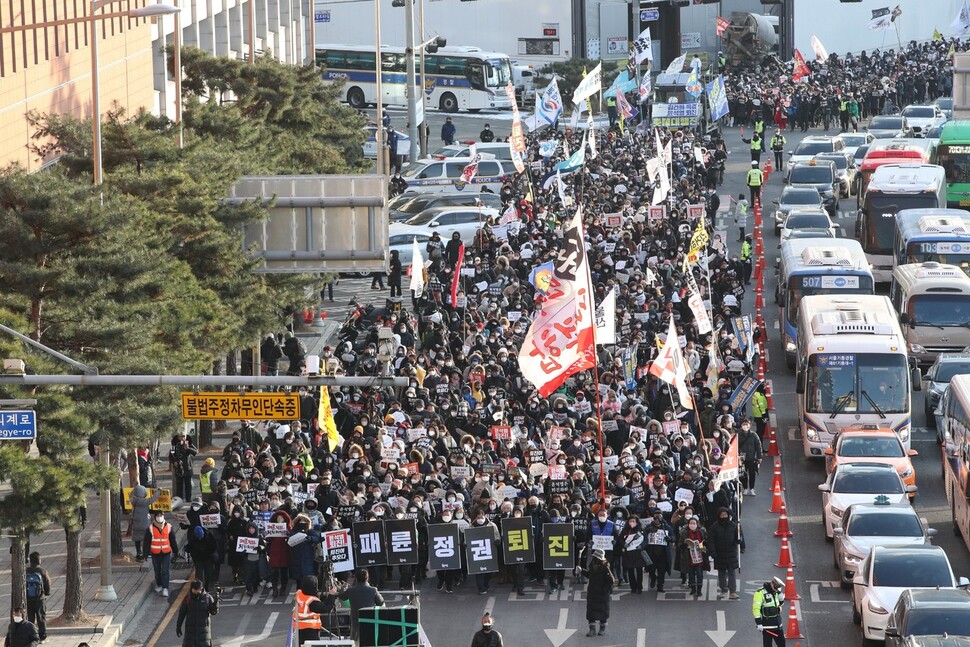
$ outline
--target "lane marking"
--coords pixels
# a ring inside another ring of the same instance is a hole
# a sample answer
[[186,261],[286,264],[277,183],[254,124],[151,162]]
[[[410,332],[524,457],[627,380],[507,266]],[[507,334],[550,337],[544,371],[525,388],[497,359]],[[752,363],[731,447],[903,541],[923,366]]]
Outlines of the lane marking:
[[[191,585],[189,581],[186,581],[171,607],[165,615],[159,625],[146,643],[145,647],[155,647],[167,627],[173,620],[181,604],[190,591]],[[194,569],[192,575],[190,579],[194,579]]]

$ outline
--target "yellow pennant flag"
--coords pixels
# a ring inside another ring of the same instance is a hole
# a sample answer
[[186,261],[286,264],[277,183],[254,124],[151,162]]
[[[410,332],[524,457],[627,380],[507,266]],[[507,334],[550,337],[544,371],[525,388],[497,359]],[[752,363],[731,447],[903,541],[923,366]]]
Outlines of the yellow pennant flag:
[[934,29],[933,38],[934,41],[942,41],[943,39],[943,35],[937,30],[939,29]]
[[705,249],[709,242],[709,236],[706,230],[703,213],[692,236],[690,244],[689,252],[685,260],[695,264],[700,258],[701,251]]
[[955,45],[951,43],[951,45],[947,54],[947,58],[953,58],[955,54]]
[[318,415],[318,427],[321,431],[326,439],[328,451],[332,451],[341,444],[341,438],[336,427],[330,402],[329,388],[325,386],[320,386],[320,401]]

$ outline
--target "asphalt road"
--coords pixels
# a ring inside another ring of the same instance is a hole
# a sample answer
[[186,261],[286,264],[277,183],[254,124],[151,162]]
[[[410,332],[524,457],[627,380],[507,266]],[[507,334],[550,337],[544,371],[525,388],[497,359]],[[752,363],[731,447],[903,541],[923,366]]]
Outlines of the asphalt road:
[[[564,591],[550,595],[532,584],[520,598],[506,585],[493,585],[490,594],[479,597],[470,581],[450,595],[441,594],[429,582],[421,592],[421,624],[434,647],[468,645],[485,609],[492,611],[508,645],[567,647],[589,644],[639,647],[661,644],[737,647],[761,643],[751,615],[751,594],[763,581],[786,573],[773,565],[779,558],[780,540],[773,536],[778,516],[768,513],[772,465],[767,458],[760,475],[756,498],[747,497],[741,511],[747,546],[740,575],[741,601],[716,601],[716,581],[709,575],[702,598],[690,601],[675,574],[663,595],[652,591],[634,597],[625,586],[615,592],[607,638],[586,639],[584,588],[567,579]],[[777,248],[769,208],[764,215],[764,233],[767,267],[765,320],[768,326],[768,377],[772,382],[792,537],[794,571],[800,602],[802,645],[857,645],[861,640],[859,629],[851,622],[849,594],[839,588],[830,544],[825,541],[821,521],[820,494],[815,487],[825,479],[823,463],[803,458],[796,420],[793,376],[779,351],[778,311],[771,298],[775,285],[773,271]],[[933,542],[945,548],[957,576],[970,576],[970,555],[960,539],[954,536],[940,474],[939,448],[923,424],[922,393],[914,393],[912,406],[914,421],[913,446],[920,454],[913,459],[918,475],[917,510],[939,531]],[[290,609],[289,601],[271,600],[261,595],[251,601],[235,588],[227,585],[222,610],[213,623],[214,645],[237,647],[247,644],[283,645]],[[151,605],[130,633],[131,644],[177,645],[171,614],[162,617],[161,605]],[[746,147],[735,128],[725,132],[731,151],[722,196],[745,192],[744,175],[750,165]],[[370,291],[368,279],[340,279],[333,303],[323,302],[329,318],[344,317],[350,295],[382,304],[388,291]],[[853,233],[855,197],[842,200],[838,220],[845,236]],[[764,190],[764,203],[770,206],[783,187],[780,173],[774,173]],[[484,116],[458,116],[459,137],[481,124]],[[729,242],[737,238],[732,219],[723,213],[717,226],[727,230]],[[754,296],[750,291],[745,298],[745,312],[752,312]],[[786,133],[790,150],[803,135]],[[155,644],[143,637],[158,634]]]

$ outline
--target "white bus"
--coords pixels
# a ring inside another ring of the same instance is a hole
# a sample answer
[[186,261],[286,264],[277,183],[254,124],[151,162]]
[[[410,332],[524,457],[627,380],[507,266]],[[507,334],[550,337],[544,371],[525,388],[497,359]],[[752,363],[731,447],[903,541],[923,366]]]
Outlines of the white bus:
[[970,547],[970,479],[967,474],[970,469],[970,375],[965,374],[952,376],[948,390],[940,406],[942,415],[941,428],[944,432],[943,459],[942,463],[945,490],[952,513],[955,532],[959,532],[966,544]]
[[[506,54],[484,51],[475,47],[444,47],[432,54],[425,54],[425,108],[437,108],[452,113],[461,110],[476,112],[484,108],[500,109],[512,107],[505,89],[512,79],[511,62]],[[344,82],[344,98],[354,109],[363,109],[370,105],[376,105],[376,57],[373,45],[354,45],[327,44],[316,47],[316,60],[325,81]],[[383,106],[407,106],[405,48],[383,46],[381,53]]]
[[890,298],[899,315],[900,324],[906,338],[910,355],[923,365],[931,365],[939,354],[960,352],[970,344],[970,279],[959,266],[928,261],[897,266],[893,273],[893,280],[890,292]]
[[[804,296],[799,309],[796,391],[804,455],[820,458],[831,439],[842,428],[850,425],[869,424],[894,430],[908,451],[910,444],[911,411],[910,404],[911,373],[906,344],[896,314],[888,297],[872,295],[834,296]],[[912,388],[921,388],[917,378]]]

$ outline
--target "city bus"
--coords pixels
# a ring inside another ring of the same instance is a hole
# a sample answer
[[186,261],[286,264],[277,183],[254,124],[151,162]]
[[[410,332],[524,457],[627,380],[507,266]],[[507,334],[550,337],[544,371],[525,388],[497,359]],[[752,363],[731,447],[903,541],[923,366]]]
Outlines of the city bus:
[[942,415],[938,415],[944,435],[942,463],[945,490],[951,510],[955,533],[959,532],[966,544],[970,547],[970,475],[970,406],[970,374],[953,375],[940,407]]
[[776,293],[776,300],[781,310],[782,331],[781,340],[788,367],[795,368],[798,313],[800,303],[804,296],[830,294],[846,295],[857,294],[874,294],[874,280],[861,244],[851,239],[791,239],[781,245]]
[[895,266],[931,261],[959,266],[970,276],[970,213],[960,209],[906,209],[897,213],[895,239]]
[[946,122],[943,126],[937,150],[937,162],[945,169],[947,186],[947,206],[951,208],[970,207],[970,120],[958,120]]
[[886,164],[911,163],[933,163],[934,148],[931,140],[912,138],[875,139],[869,146],[868,150],[860,165],[856,177],[856,193],[857,207],[861,208],[862,198],[875,171],[878,167]]
[[[511,79],[511,62],[506,54],[484,51],[475,47],[449,47],[439,48],[435,54],[425,54],[425,106],[439,108],[446,112],[468,111],[475,112],[485,108],[512,108],[505,89]],[[377,103],[376,86],[375,54],[373,45],[350,45],[328,44],[316,48],[316,60],[324,80],[331,82],[344,82],[345,100],[356,110]],[[403,47],[381,46],[383,106],[407,106],[405,51]]]
[[865,251],[877,283],[890,283],[894,264],[895,215],[901,210],[920,208],[940,208],[945,205],[946,189],[944,172],[941,166],[923,164],[906,163],[883,165],[876,169],[866,189],[856,223],[856,236]]
[[912,375],[905,340],[895,311],[888,297],[874,295],[832,296],[804,296],[799,309],[796,386],[798,413],[804,456],[821,457],[833,436],[849,425],[873,425],[894,429],[907,451],[910,446],[910,388],[921,389],[919,377]]
[[930,365],[940,353],[962,352],[970,343],[970,278],[958,266],[929,261],[922,263],[899,265],[894,270],[890,298],[899,315],[901,327],[907,342],[910,356],[916,359],[918,364]]

